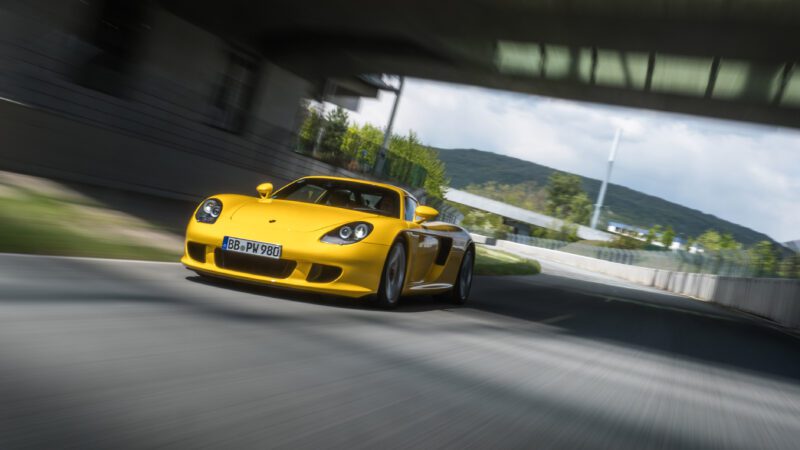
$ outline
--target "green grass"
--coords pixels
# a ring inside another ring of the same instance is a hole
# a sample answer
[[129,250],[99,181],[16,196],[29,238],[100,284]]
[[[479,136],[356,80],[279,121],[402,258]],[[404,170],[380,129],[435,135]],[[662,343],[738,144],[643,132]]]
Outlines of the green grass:
[[[151,247],[107,231],[112,226],[119,226],[119,223],[87,214],[80,204],[60,199],[52,198],[22,189],[15,189],[5,186],[4,194],[0,199],[0,252],[99,257],[167,261],[177,261],[180,255],[177,251],[169,251],[162,248]],[[131,225],[142,228],[141,224]]]
[[503,251],[479,245],[476,248],[475,275],[534,275],[540,273],[541,267],[537,261],[523,258]]

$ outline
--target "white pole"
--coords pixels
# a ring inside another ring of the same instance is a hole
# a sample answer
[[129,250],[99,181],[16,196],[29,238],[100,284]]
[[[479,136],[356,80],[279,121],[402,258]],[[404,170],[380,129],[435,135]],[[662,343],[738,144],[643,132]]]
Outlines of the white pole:
[[386,155],[392,133],[394,122],[402,92],[404,83],[404,76],[399,76],[399,86],[396,94],[395,99],[384,136],[383,142],[379,150],[374,168],[374,174],[379,177],[382,172],[385,164]]
[[608,184],[612,171],[614,159],[622,132],[622,128],[617,128],[614,137],[610,152],[605,179],[603,180],[594,211],[590,224],[591,228],[596,229]]

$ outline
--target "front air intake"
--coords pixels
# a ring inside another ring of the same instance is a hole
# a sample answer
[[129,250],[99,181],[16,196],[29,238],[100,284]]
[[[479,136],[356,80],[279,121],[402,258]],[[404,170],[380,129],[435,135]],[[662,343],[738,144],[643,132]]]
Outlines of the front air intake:
[[202,263],[206,263],[206,246],[202,244],[194,242],[187,242],[187,253],[190,258],[198,262]]
[[250,274],[275,278],[285,278],[289,277],[296,267],[296,262],[291,260],[281,259],[275,259],[259,256],[244,254],[235,252],[225,251],[220,248],[216,248],[214,252],[216,266],[223,269]]
[[320,283],[324,283],[331,282],[338,278],[342,274],[342,269],[338,267],[313,263],[311,269],[307,277],[307,282]]

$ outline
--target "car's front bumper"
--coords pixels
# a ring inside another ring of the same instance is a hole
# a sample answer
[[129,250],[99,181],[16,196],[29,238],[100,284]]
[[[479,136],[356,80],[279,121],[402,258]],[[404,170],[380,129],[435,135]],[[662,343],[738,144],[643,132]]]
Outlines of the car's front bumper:
[[[301,233],[283,241],[271,239],[271,243],[282,245],[281,261],[292,263],[271,269],[277,260],[255,256],[246,259],[246,264],[230,264],[231,260],[242,261],[241,255],[221,251],[223,236],[212,232],[210,227],[189,227],[186,238],[182,262],[188,269],[215,276],[272,286],[351,297],[360,297],[377,292],[383,267],[389,248],[385,245],[363,242],[347,245],[321,243],[316,235],[312,238]],[[319,269],[319,265],[342,269],[333,279],[323,277],[323,281],[311,281],[314,277],[314,271]],[[263,242],[258,236],[236,236]],[[258,265],[262,262],[268,269],[264,270]],[[276,273],[263,274],[271,271]]]

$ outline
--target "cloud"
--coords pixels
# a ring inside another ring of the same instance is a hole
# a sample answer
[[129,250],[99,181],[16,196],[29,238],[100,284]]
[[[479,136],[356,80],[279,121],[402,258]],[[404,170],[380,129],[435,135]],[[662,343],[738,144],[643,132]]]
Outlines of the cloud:
[[[416,131],[427,144],[447,148],[475,148],[515,157],[595,178],[602,178],[615,128],[622,127],[623,133],[612,178],[613,182],[709,213],[768,234],[779,241],[800,239],[800,131],[649,111],[582,103],[420,80],[408,80],[400,103],[395,128],[396,132]],[[377,100],[364,100],[360,113],[352,115],[356,121],[386,126],[394,96],[385,93]]]

